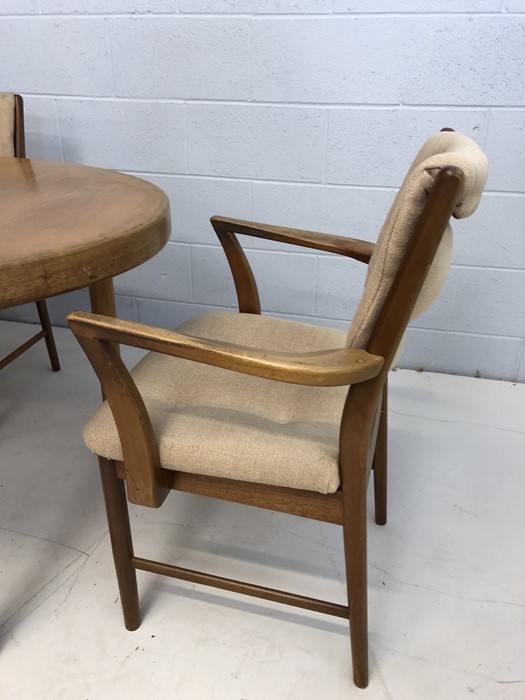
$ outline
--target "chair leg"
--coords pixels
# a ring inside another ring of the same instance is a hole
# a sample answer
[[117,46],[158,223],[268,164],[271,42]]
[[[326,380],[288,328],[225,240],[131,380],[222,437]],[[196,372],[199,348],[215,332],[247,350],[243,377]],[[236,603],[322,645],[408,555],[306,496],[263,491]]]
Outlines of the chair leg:
[[117,478],[115,463],[99,457],[99,464],[111,542],[125,625],[128,630],[136,630],[141,624],[136,572],[131,562],[133,555],[133,548],[125,488],[123,480]]
[[41,325],[45,333],[44,339],[46,344],[47,349],[52,369],[55,372],[60,370],[60,365],[52,328],[47,307],[45,300],[41,300],[36,302],[37,309]]
[[369,680],[368,659],[368,627],[367,604],[367,531],[366,508],[366,484],[358,488],[345,499],[345,509],[343,527],[347,584],[353,675],[355,685],[360,688],[366,688]]
[[373,463],[374,485],[375,517],[376,524],[381,525],[385,525],[387,521],[387,460],[388,450],[387,446],[388,438],[388,384],[385,380],[382,402],[380,418]]

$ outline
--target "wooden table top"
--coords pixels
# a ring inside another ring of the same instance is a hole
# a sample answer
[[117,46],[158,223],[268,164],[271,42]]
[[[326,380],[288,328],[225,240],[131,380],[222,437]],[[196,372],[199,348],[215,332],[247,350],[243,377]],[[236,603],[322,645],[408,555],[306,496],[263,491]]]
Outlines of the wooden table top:
[[110,278],[135,267],[156,254],[168,241],[170,230],[169,202],[164,192],[152,184],[134,177],[112,171],[81,165],[24,159],[0,157],[0,308],[17,305],[88,286],[100,280]]

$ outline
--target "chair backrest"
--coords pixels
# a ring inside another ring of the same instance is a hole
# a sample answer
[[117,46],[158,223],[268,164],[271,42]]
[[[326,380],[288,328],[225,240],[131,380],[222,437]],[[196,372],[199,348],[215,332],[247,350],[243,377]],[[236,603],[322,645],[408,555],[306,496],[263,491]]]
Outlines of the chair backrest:
[[[421,149],[414,160],[385,220],[369,264],[364,292],[348,333],[347,346],[358,348],[366,348],[390,290],[403,261],[405,253],[412,238],[432,187],[440,170],[448,166],[458,167],[464,174],[464,183],[461,194],[456,203],[453,213],[454,218],[463,218],[472,214],[477,208],[487,177],[487,159],[483,152],[472,139],[460,133],[452,131],[442,131],[430,138]],[[411,319],[420,315],[432,304],[444,285],[452,259],[452,230],[448,224],[411,315]]]
[[0,156],[16,157],[25,157],[25,146],[23,122],[23,101],[21,96],[9,93],[0,93]]

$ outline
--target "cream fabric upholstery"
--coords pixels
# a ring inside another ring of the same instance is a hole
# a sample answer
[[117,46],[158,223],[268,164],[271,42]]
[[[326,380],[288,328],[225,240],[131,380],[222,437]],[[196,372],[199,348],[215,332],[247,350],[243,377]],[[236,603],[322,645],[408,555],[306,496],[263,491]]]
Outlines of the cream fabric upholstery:
[[[347,387],[323,388],[285,384],[151,352],[131,373],[146,404],[158,440],[162,467],[171,469],[317,491],[324,493],[334,492],[339,486],[338,455],[339,426]],[[344,346],[345,332],[271,317],[225,312],[202,315],[181,325],[177,330],[186,334],[287,352],[311,351]],[[85,426],[84,438],[89,448],[97,454],[109,459],[122,460],[122,453],[116,427],[106,402]]]
[[14,141],[15,111],[14,95],[7,93],[0,93],[0,156],[14,156]]
[[[465,175],[465,182],[462,194],[453,213],[454,218],[462,218],[470,215],[476,210],[487,178],[487,159],[479,147],[469,137],[457,132],[440,132],[428,140],[417,155],[393,204],[381,231],[369,265],[364,292],[348,333],[347,343],[350,347],[365,348],[397,271],[404,252],[437,174],[441,168],[450,165],[459,167]],[[412,315],[412,320],[420,315],[432,304],[444,285],[452,259],[452,231],[449,225],[445,233]]]
[[[159,443],[161,463],[163,468],[329,493],[339,488],[338,454],[339,428],[347,387],[321,388],[284,384],[151,352],[133,371],[132,375],[143,398]],[[464,190],[454,213],[456,217],[467,216],[477,207],[486,177],[486,158],[474,142],[461,134],[444,132],[429,140],[417,156],[385,222],[371,260],[363,297],[348,335],[340,331],[263,316],[234,313],[216,313],[203,315],[181,325],[177,330],[186,334],[276,351],[303,352],[344,346],[365,347],[417,219],[439,168],[449,164],[460,166],[466,177]],[[87,424],[84,435],[88,448],[106,459],[123,460],[117,430],[108,405],[104,404]],[[416,313],[423,311],[433,300],[444,282],[451,260],[451,228],[446,233],[417,304]]]

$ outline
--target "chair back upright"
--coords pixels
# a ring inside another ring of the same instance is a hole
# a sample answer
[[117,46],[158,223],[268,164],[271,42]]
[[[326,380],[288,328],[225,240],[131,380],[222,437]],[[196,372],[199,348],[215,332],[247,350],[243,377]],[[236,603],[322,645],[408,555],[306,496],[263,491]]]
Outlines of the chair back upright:
[[[466,135],[452,131],[442,131],[430,138],[418,152],[392,205],[382,228],[370,261],[363,294],[348,332],[347,346],[357,348],[367,348],[390,291],[403,264],[438,174],[448,166],[459,169],[463,174],[463,186],[451,214],[456,218],[468,217],[477,209],[487,177],[487,158],[475,142]],[[444,221],[441,240],[420,292],[410,315],[410,320],[415,319],[430,307],[444,286],[452,260],[452,230],[448,221]],[[390,364],[396,360],[392,356]]]
[[23,98],[19,95],[8,93],[0,93],[0,156],[7,157],[25,157],[25,147],[23,109]]

